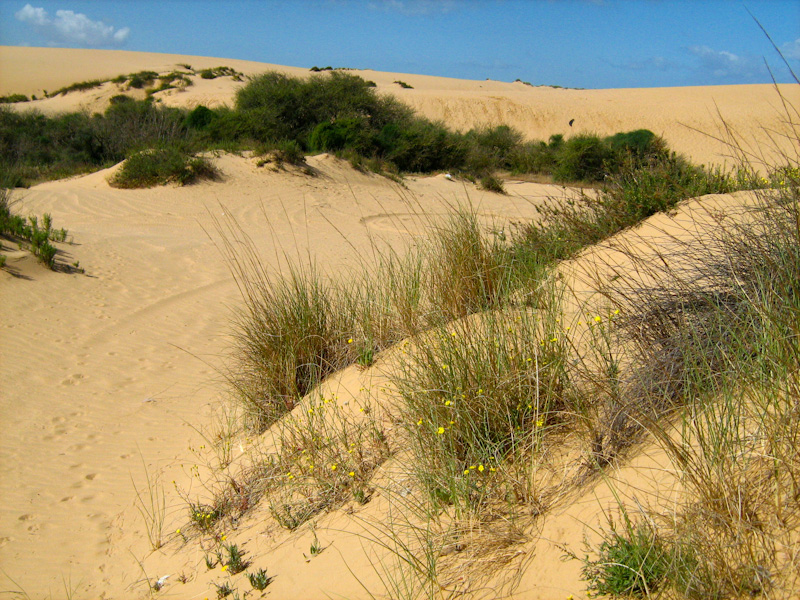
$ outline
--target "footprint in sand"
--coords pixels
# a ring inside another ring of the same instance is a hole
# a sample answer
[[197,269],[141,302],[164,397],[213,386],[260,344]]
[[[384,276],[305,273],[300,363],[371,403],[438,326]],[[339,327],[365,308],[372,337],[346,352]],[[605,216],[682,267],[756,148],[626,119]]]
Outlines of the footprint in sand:
[[97,473],[89,473],[91,474],[87,474],[84,478],[89,481],[92,481],[98,476]]
[[78,385],[85,377],[82,373],[78,373],[71,375],[67,378],[61,381],[61,385]]
[[61,498],[60,502],[68,502],[74,499],[74,496],[66,496],[62,498]]
[[30,514],[26,513],[17,518],[19,519],[17,520],[25,522],[26,521],[30,521],[35,519],[35,515]]

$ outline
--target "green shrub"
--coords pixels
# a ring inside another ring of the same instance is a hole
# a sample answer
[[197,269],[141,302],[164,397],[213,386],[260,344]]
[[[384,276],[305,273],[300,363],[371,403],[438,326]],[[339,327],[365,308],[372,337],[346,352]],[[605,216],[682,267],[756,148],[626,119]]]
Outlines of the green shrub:
[[583,134],[573,137],[564,142],[559,148],[556,155],[556,164],[552,175],[556,181],[566,182],[581,181],[589,182],[602,181],[607,172],[607,163],[612,157],[611,149],[603,140],[596,136]]
[[151,71],[146,71],[146,70],[128,75],[127,78],[130,87],[140,89],[152,84],[158,76],[158,73]]
[[410,172],[427,172],[459,168],[464,162],[467,150],[463,137],[449,131],[442,123],[435,123],[422,119],[414,119],[410,122],[401,125],[387,124],[376,137],[377,144],[383,148],[383,156],[401,171]]
[[65,95],[68,93],[75,91],[82,91],[98,87],[109,80],[97,80],[93,80],[75,83],[57,90],[48,96],[53,97],[59,95]]
[[643,160],[656,155],[663,151],[663,143],[652,131],[645,129],[641,129],[624,133],[618,133],[612,136],[608,137],[605,141],[613,151],[629,154],[639,160]]
[[149,187],[175,182],[181,185],[189,184],[201,179],[215,179],[218,175],[217,171],[206,158],[194,157],[190,154],[175,147],[170,146],[135,153],[128,158],[111,181],[112,186],[125,189]]
[[366,155],[371,151],[368,124],[365,120],[357,118],[343,118],[332,123],[328,121],[318,124],[311,133],[309,140],[310,149],[316,151],[334,151],[349,148]]
[[662,542],[655,531],[646,525],[641,524],[637,526],[629,526],[624,535],[612,530],[609,538],[600,543],[598,560],[586,562],[583,572],[583,577],[588,583],[588,591],[601,596],[632,596],[640,598],[651,597],[662,585],[670,574],[673,557],[668,546]]
[[6,96],[0,96],[0,103],[9,103],[28,102],[30,99],[26,95],[22,94],[13,94]]
[[494,175],[489,174],[480,179],[480,187],[485,190],[501,194],[506,194],[503,184],[502,180]]
[[478,177],[483,177],[497,170],[506,170],[511,168],[510,158],[513,152],[520,147],[522,140],[522,135],[519,131],[504,125],[491,128],[485,128],[477,130],[470,130],[465,136],[465,142],[468,149],[466,159],[465,170],[472,175]]
[[343,119],[353,119],[367,122],[374,133],[388,123],[408,120],[411,111],[393,99],[378,96],[361,77],[335,71],[325,76],[314,76],[305,81],[273,72],[254,78],[237,92],[236,107],[251,137],[262,142],[293,139],[305,147],[310,147],[309,139],[314,129],[322,123],[334,123]]
[[187,114],[186,123],[188,127],[196,129],[206,129],[216,117],[216,113],[214,111],[203,105],[199,105]]

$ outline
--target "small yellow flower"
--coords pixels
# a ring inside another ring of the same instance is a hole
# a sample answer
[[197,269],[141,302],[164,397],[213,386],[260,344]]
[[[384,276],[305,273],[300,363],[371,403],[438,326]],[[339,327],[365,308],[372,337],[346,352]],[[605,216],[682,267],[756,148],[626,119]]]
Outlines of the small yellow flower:
[[444,370],[445,370],[449,369],[449,365],[445,364],[443,364],[441,368]]
[[180,534],[181,533],[181,529],[179,527],[176,531],[176,534]]
[[594,317],[594,321],[599,323],[600,321],[601,323],[602,319],[599,315]]
[[352,471],[347,474],[351,477],[355,477],[355,473],[356,472]]
[[484,470],[484,465],[482,464],[481,463],[478,467],[478,471],[481,472],[485,471]]
[[468,475],[470,471],[468,470],[470,469],[465,469],[463,474],[466,475]]
[[332,466],[330,467],[332,471],[335,471],[337,469],[337,465],[336,464],[332,464],[334,465],[330,465]]
[[351,338],[350,337],[347,341],[348,344],[352,344],[353,343],[353,339]]
[[541,427],[544,425],[544,421],[543,417],[540,417],[536,422],[536,427]]
[[228,565],[223,565],[221,569],[223,572],[227,571],[228,567]]
[[445,431],[444,427],[442,427],[440,426],[437,430],[437,434],[442,435]]
[[496,468],[495,467],[491,467],[489,468],[490,472],[495,472],[496,470]]
[[418,426],[421,426],[423,423],[423,419],[419,419],[417,423]]
[[445,406],[449,406],[451,405],[451,401],[450,400],[446,400],[444,404]]

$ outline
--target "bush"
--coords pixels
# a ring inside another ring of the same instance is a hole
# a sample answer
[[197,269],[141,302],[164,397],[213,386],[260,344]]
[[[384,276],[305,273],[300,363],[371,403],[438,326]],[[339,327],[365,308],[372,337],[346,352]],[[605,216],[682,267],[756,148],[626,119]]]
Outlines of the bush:
[[589,583],[588,590],[596,595],[625,596],[632,596],[640,598],[650,597],[657,591],[670,574],[673,559],[668,548],[651,528],[643,524],[636,526],[630,525],[624,535],[612,530],[609,539],[604,540],[599,547],[599,558],[595,561],[586,562],[582,575]]
[[305,81],[272,72],[254,78],[244,87],[237,92],[236,108],[241,115],[251,137],[262,142],[293,139],[306,148],[310,147],[309,138],[316,127],[326,122],[332,124],[344,119],[367,122],[371,131],[376,132],[390,122],[408,121],[411,111],[393,99],[380,97],[359,77],[345,73],[333,72],[324,76],[314,76]]
[[501,194],[506,194],[503,184],[502,180],[494,175],[488,175],[480,179],[480,187],[485,190]]
[[607,173],[607,163],[612,157],[612,152],[602,139],[594,135],[578,135],[567,140],[557,151],[555,168],[553,172],[554,179],[561,182],[574,181],[582,181],[589,182],[602,181]]
[[0,103],[9,103],[28,102],[30,99],[26,95],[22,94],[13,94],[6,96],[0,96]]
[[82,91],[98,87],[109,80],[90,80],[87,81],[75,83],[57,90],[48,95],[48,97],[53,97],[59,95],[65,95],[70,92],[77,91]]
[[112,186],[125,189],[149,187],[175,182],[181,185],[189,184],[201,179],[215,179],[219,173],[207,159],[194,156],[175,147],[169,146],[155,149],[141,151],[130,156],[110,182]]
[[465,169],[470,173],[476,176],[484,176],[496,170],[505,170],[510,168],[510,154],[521,145],[522,135],[519,131],[504,125],[491,128],[486,128],[479,130],[470,130],[465,137],[469,150],[467,154]]
[[198,129],[206,129],[216,117],[216,113],[212,110],[203,105],[199,105],[189,113],[186,118],[186,125],[191,128]]

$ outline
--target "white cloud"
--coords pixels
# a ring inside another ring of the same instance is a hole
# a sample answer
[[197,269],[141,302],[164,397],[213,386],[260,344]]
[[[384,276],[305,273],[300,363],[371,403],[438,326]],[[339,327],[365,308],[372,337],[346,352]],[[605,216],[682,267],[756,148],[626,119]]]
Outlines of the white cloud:
[[784,57],[789,60],[800,60],[800,37],[794,41],[782,45],[780,49]]
[[100,21],[93,21],[83,14],[74,12],[70,10],[57,10],[54,19],[42,8],[37,8],[27,4],[14,15],[20,21],[30,25],[52,45],[73,45],[93,47],[114,46],[124,45],[130,34],[130,29],[126,27],[117,29]]
[[747,56],[740,56],[725,50],[720,51],[704,46],[689,46],[688,51],[700,60],[700,70],[714,79],[734,83],[749,83],[760,79],[765,75],[766,70],[762,60]]

